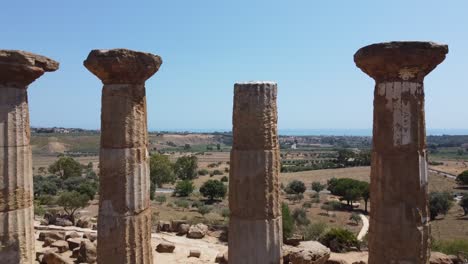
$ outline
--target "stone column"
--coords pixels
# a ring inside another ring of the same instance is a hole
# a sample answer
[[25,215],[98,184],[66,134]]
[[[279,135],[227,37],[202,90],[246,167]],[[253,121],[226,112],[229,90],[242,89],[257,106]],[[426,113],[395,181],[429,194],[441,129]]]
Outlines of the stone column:
[[99,205],[98,228],[98,264],[143,264],[152,263],[151,240],[151,221],[150,198],[149,155],[147,148],[148,141],[146,99],[145,92],[145,81],[157,72],[162,62],[161,57],[148,53],[139,52],[123,49],[92,50],[84,62],[84,66],[101,80],[104,85],[102,92],[101,128]]
[[427,42],[391,42],[370,45],[360,49],[353,57],[357,66],[376,81],[374,96],[373,148],[372,155],[371,184],[370,188],[371,200],[369,242],[369,264],[391,264],[395,263],[424,264],[428,263],[430,251],[430,232],[427,188],[428,184],[423,83],[424,77],[443,61],[448,51],[448,46]]
[[277,130],[277,84],[272,82],[250,82],[246,83],[236,83],[234,89],[233,126],[233,145],[231,154],[229,190],[229,203],[231,215],[229,225],[229,264],[275,264],[282,263],[281,253],[282,243],[282,226],[281,211],[279,201],[279,178],[280,165],[279,146]]
[[34,264],[35,256],[34,248],[33,201],[32,158],[30,143],[30,129],[27,91],[28,85],[48,71],[54,71],[58,69],[59,64],[51,59],[24,51],[0,50],[0,175],[0,262],[15,264]]

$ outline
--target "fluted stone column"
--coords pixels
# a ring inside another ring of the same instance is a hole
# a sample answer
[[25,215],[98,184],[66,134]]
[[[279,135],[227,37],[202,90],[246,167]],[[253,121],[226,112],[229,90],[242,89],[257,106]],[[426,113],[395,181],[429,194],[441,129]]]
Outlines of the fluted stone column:
[[33,201],[32,158],[30,143],[30,131],[27,89],[30,84],[46,72],[58,70],[59,63],[45,57],[27,52],[11,50],[0,50],[0,186],[0,263],[17,264],[34,264],[35,256],[34,248]]
[[148,53],[139,52],[123,49],[112,50],[93,50],[84,62],[85,67],[100,79],[104,85],[102,92],[100,167],[100,174],[98,230],[98,264],[143,264],[152,263],[151,240],[150,179],[149,174],[149,154],[147,148],[148,141],[146,99],[145,92],[145,81],[157,72],[162,62],[161,57]]
[[279,200],[279,181],[280,161],[277,128],[277,84],[272,82],[249,82],[247,83],[236,83],[234,89],[233,132],[233,145],[231,154],[229,190],[229,204],[231,214],[229,224],[229,264],[275,264],[282,263],[281,253],[282,241],[282,224]]
[[423,84],[424,77],[443,61],[448,51],[448,46],[427,42],[392,42],[371,45],[360,49],[353,57],[357,66],[376,81],[374,96],[374,114],[371,182],[370,190],[371,196],[369,243],[369,264],[392,264],[396,263],[419,264],[427,264],[430,252],[430,232],[428,202],[428,183]]

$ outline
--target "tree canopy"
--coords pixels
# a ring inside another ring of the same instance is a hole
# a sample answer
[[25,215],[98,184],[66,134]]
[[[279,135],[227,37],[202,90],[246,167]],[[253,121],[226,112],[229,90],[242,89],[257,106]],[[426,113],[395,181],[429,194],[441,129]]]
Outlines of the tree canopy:
[[458,175],[456,180],[458,184],[463,185],[468,185],[468,170],[464,171]]
[[450,209],[453,205],[453,199],[452,195],[448,192],[431,192],[429,196],[430,219],[433,220],[440,214],[441,214],[445,215]]
[[162,187],[166,183],[175,183],[176,179],[174,172],[173,165],[169,160],[168,156],[162,154],[156,153],[151,156],[150,161],[150,171],[151,187],[150,189],[151,199],[154,199],[154,195],[157,187]]
[[286,193],[291,194],[301,194],[305,192],[306,188],[305,184],[301,181],[297,180],[292,180],[287,186],[285,190]]
[[71,191],[73,192],[63,192],[59,197],[57,203],[58,205],[63,207],[65,212],[67,213],[73,223],[75,222],[75,214],[78,209],[83,208],[87,206],[89,201],[89,197],[85,194],[81,194],[75,191]]
[[217,180],[211,180],[211,179],[207,181],[200,187],[200,192],[204,197],[208,197],[211,201],[217,198],[224,198],[226,194],[227,190],[227,187],[221,181]]
[[191,180],[196,178],[197,176],[198,160],[196,156],[184,156],[179,158],[178,158],[174,166],[174,170],[177,177],[182,180]]
[[57,175],[64,179],[66,179],[72,177],[77,177],[82,175],[83,167],[81,164],[72,158],[67,156],[62,156],[56,161],[50,165],[48,169],[50,173]]

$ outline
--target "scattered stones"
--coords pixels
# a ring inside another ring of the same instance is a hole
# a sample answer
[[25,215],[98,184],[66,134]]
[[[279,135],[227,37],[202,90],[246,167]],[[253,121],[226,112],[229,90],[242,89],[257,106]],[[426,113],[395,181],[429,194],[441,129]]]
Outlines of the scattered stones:
[[69,246],[67,242],[68,241],[61,240],[59,240],[54,242],[49,246],[52,248],[56,248],[58,249],[58,253],[62,253],[68,250],[69,250]]
[[167,221],[159,221],[158,224],[158,231],[161,232],[172,232],[172,226],[171,222]]
[[66,259],[59,255],[55,253],[50,251],[46,251],[44,254],[42,261],[42,263],[47,264],[74,264],[71,262],[66,260]]
[[445,254],[438,252],[431,252],[431,254],[429,262],[431,264],[452,264],[454,263],[450,257]]
[[199,239],[203,238],[206,234],[208,230],[208,226],[205,225],[201,223],[198,224],[190,226],[190,227],[186,237],[194,239]]
[[220,253],[216,256],[215,261],[215,263],[226,264],[228,264],[228,252],[224,252],[226,253]]
[[63,218],[57,218],[56,217],[54,225],[66,227],[69,226],[73,226],[73,222],[67,219]]
[[56,241],[58,241],[54,239],[49,237],[46,237],[44,240],[43,247],[48,247]]
[[314,241],[307,241],[305,242],[301,242],[298,247],[287,246],[287,245],[283,246],[283,259],[284,263],[297,264],[325,264],[330,257],[330,249],[329,249],[318,242]]
[[189,232],[190,226],[189,224],[183,224],[179,225],[177,234],[180,236],[186,235]]
[[82,228],[92,228],[92,224],[93,225],[90,219],[91,218],[81,218],[76,222],[76,226]]
[[73,251],[75,248],[79,248],[81,245],[81,243],[82,239],[78,238],[70,238],[66,240],[68,244],[69,249]]
[[157,252],[162,253],[172,253],[174,251],[175,247],[176,246],[172,243],[168,242],[161,242],[161,243],[157,245],[156,250]]
[[85,239],[87,239],[91,241],[92,242],[96,241],[97,239],[97,233],[89,232],[84,232],[83,237]]
[[68,240],[70,238],[79,238],[82,236],[76,232],[73,231],[69,233],[65,236],[65,240]]
[[294,235],[293,237],[284,239],[284,243],[285,245],[294,246],[298,246],[302,240],[303,240],[301,236]]
[[96,263],[97,259],[97,254],[96,245],[90,241],[88,240],[83,240],[80,245],[79,252],[77,260],[79,262],[91,264]]
[[189,258],[191,257],[200,258],[201,254],[200,250],[192,250],[194,249],[190,250],[188,258],[189,256]]
[[53,241],[60,240],[65,240],[66,234],[65,236],[65,232],[61,231],[49,231],[47,232],[41,232],[40,231],[38,240],[41,241],[45,241],[46,238],[49,238],[55,240]]
[[180,225],[185,224],[187,224],[187,221],[185,220],[172,220],[171,223],[171,228],[172,232],[178,232]]

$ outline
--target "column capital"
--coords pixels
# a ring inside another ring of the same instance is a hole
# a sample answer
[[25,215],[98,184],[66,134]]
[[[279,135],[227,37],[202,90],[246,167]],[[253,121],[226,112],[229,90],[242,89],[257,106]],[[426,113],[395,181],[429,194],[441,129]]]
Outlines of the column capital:
[[24,51],[16,50],[0,50],[0,85],[2,85],[22,88],[27,86],[46,72],[51,72],[56,71],[59,67],[59,63],[47,57]]
[[113,49],[109,50],[92,50],[84,62],[84,66],[101,80],[105,84],[142,84],[159,70],[162,60],[160,56],[149,53],[142,52],[125,49]]
[[429,73],[439,64],[444,60],[448,51],[448,46],[443,44],[439,44],[432,42],[404,41],[379,43],[366,46],[360,49],[355,53],[354,58],[357,67],[374,79],[378,82],[387,81],[409,81],[422,82],[425,76]]

